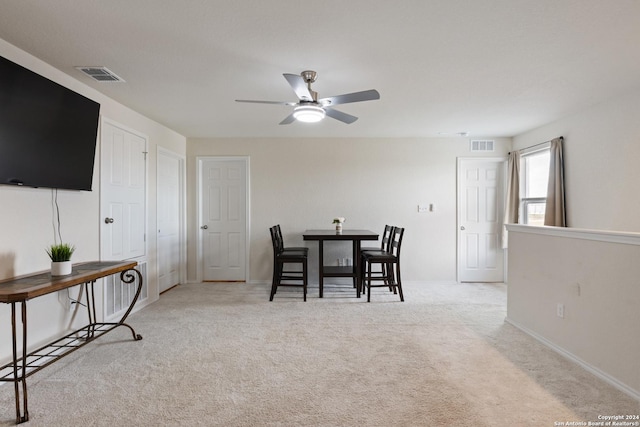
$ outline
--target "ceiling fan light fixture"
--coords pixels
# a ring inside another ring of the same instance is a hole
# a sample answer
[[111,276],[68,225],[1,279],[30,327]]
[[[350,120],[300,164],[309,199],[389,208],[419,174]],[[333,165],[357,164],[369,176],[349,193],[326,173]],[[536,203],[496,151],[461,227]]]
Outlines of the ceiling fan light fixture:
[[307,123],[313,123],[321,121],[325,116],[325,112],[323,108],[318,106],[312,105],[300,105],[294,108],[293,116],[296,120]]

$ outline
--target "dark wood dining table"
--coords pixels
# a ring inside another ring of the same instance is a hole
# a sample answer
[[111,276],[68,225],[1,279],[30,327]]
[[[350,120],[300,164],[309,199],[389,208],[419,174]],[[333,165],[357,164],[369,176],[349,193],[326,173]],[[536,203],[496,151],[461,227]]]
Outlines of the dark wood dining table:
[[[319,249],[319,297],[323,298],[324,277],[349,277],[355,279],[356,293],[358,299],[360,295],[362,276],[361,278],[360,258],[361,242],[364,240],[378,240],[380,234],[367,230],[353,230],[345,229],[340,232],[324,229],[326,230],[306,230],[303,234],[303,239],[310,241],[318,241]],[[352,241],[352,247],[353,265],[349,266],[324,266],[324,241]]]

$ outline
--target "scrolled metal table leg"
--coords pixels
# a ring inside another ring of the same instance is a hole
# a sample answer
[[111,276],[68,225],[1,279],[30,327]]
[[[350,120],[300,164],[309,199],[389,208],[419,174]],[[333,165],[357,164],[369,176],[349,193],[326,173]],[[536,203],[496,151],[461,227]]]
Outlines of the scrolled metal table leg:
[[123,282],[129,284],[133,283],[137,278],[138,282],[138,286],[134,297],[129,307],[118,323],[120,325],[128,327],[131,331],[135,340],[141,340],[142,336],[136,333],[134,329],[129,325],[124,322],[125,320],[131,312],[137,301],[141,292],[143,284],[142,274],[136,269],[124,270],[126,271],[121,272],[120,277]]

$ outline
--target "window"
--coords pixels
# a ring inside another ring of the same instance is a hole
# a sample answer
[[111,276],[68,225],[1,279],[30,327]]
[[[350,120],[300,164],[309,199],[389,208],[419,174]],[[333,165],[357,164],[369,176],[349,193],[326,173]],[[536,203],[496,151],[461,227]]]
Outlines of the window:
[[544,217],[546,204],[547,188],[550,160],[550,151],[548,145],[547,147],[521,155],[520,192],[521,196],[520,203],[520,223],[540,226],[544,225]]

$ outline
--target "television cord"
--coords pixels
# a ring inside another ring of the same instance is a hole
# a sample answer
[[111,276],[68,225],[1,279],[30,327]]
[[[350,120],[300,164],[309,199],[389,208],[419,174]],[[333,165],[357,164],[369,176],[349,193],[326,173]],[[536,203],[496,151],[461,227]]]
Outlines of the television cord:
[[57,239],[59,238],[61,245],[63,242],[61,232],[61,228],[60,211],[58,201],[58,189],[52,189],[52,211],[53,215],[52,222],[54,238],[54,243],[57,244]]

